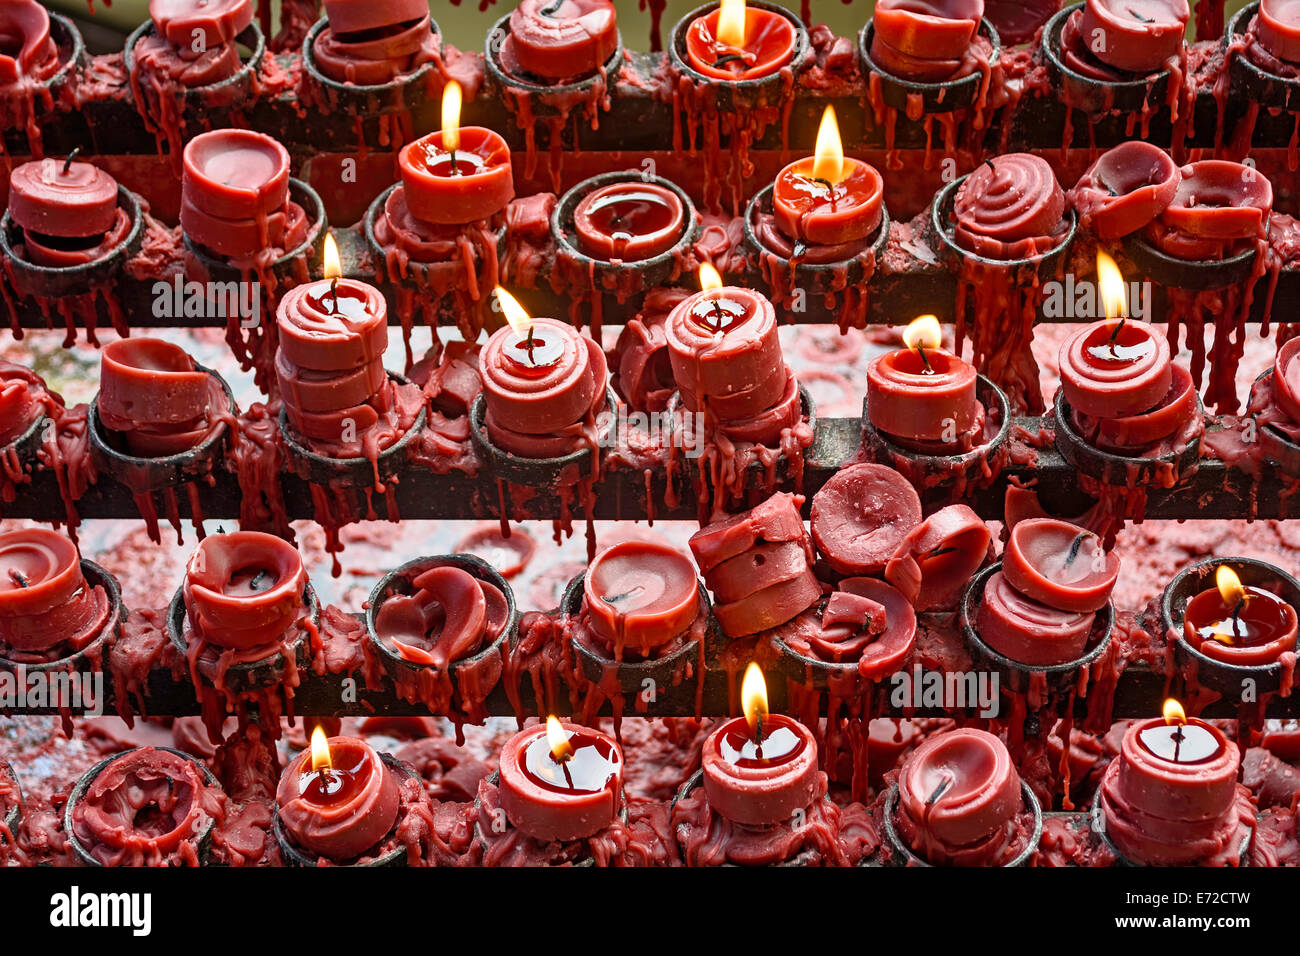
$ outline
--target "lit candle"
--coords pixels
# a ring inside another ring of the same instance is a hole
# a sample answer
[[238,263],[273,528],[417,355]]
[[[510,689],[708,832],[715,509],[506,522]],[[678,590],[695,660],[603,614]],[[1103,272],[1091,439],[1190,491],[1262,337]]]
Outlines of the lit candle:
[[686,35],[687,60],[695,70],[707,77],[723,80],[752,80],[773,74],[789,64],[794,54],[796,35],[793,25],[784,15],[768,10],[747,8],[744,0],[722,0],[718,8],[694,20],[688,28]]
[[1112,67],[1131,73],[1149,73],[1165,68],[1166,61],[1178,55],[1183,48],[1185,31],[1190,14],[1187,0],[1085,0],[1079,28],[1093,56]]
[[872,20],[874,30],[870,57],[882,69],[894,75],[920,82],[938,82],[950,78],[957,72],[977,33],[984,11],[984,0],[880,0],[875,7]]
[[160,339],[132,337],[111,342],[101,353],[100,389],[96,399],[96,413],[104,427],[123,436],[126,446],[133,454],[146,457],[176,454],[198,445],[211,431],[210,409],[224,401],[224,392],[215,378],[197,367],[193,359],[180,347]]
[[457,82],[449,81],[444,88],[442,104],[442,129],[407,144],[398,155],[405,203],[411,214],[430,224],[461,225],[491,218],[505,208],[514,195],[509,146],[496,132],[480,127],[461,127],[459,121],[463,90]]
[[744,716],[728,721],[711,733],[705,742],[702,755],[703,783],[709,806],[721,816],[736,823],[759,826],[783,823],[812,804],[818,793],[819,779],[816,742],[808,728],[784,715],[769,714],[764,676],[756,664],[750,663],[743,678],[741,693]]
[[653,183],[619,182],[592,191],[579,202],[574,211],[574,226],[581,251],[594,258],[629,262],[647,259],[668,251],[679,241],[684,231],[685,215],[683,204],[675,192]]
[[617,12],[612,0],[523,0],[510,15],[508,33],[502,46],[501,55],[504,62],[526,74],[552,81],[583,77],[593,73],[605,65],[618,47]]
[[545,724],[522,730],[509,739],[501,751],[499,797],[510,824],[537,840],[565,842],[590,837],[611,825],[623,808],[623,756],[614,739],[590,728],[562,722],[550,715]]
[[392,647],[403,659],[444,671],[449,664],[472,655],[487,641],[494,640],[506,625],[509,612],[505,597],[495,586],[453,566],[438,566],[423,572],[412,580],[413,594],[390,594],[379,607],[375,621],[375,632],[379,639]]
[[591,628],[613,651],[615,659],[622,659],[625,645],[644,657],[686,631],[699,615],[698,583],[694,565],[686,555],[668,546],[646,541],[628,541],[613,546],[601,552],[587,570],[584,583],[584,610]]
[[276,795],[277,809],[281,823],[296,844],[321,857],[337,861],[354,859],[379,844],[396,822],[400,801],[398,782],[376,751],[360,738],[343,736],[327,738],[319,724],[312,733],[311,746],[291,762],[280,779]]
[[109,599],[102,586],[90,586],[83,576],[78,549],[68,537],[41,527],[0,533],[0,657],[10,660],[36,660],[54,658],[62,650],[74,651],[82,648],[99,635],[111,612]]
[[1296,650],[1297,614],[1295,609],[1272,592],[1260,587],[1243,585],[1237,575],[1227,563],[1216,567],[1215,587],[1200,592],[1189,601],[1184,612],[1184,637],[1190,645],[1213,659],[1240,666],[1260,666],[1276,663],[1281,655]]
[[867,370],[867,412],[869,420],[876,429],[888,435],[933,444],[938,454],[954,454],[980,443],[983,421],[982,408],[976,397],[977,374],[973,366],[941,347],[942,336],[938,321],[932,314],[918,318],[908,325],[903,335],[904,348],[883,354],[870,363]]
[[184,595],[190,626],[196,635],[211,644],[239,651],[270,646],[302,617],[306,573],[298,550],[277,536],[259,532],[241,531],[207,536],[188,561],[184,586]]

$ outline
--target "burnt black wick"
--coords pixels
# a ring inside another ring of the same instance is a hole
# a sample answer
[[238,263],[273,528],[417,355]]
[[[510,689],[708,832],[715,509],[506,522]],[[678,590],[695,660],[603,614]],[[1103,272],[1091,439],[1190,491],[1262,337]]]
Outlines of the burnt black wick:
[[9,577],[14,584],[21,588],[26,588],[30,586],[30,582],[27,576],[21,571],[15,568],[9,568]]
[[733,62],[745,62],[745,58],[741,54],[735,53],[728,53],[722,55],[712,64],[713,68],[719,68]]
[[1183,725],[1180,723],[1172,737],[1174,743],[1173,762],[1177,763],[1179,760],[1179,751],[1184,738],[1184,732]]
[[1112,331],[1108,344],[1109,347],[1113,352],[1116,346],[1118,337],[1124,327],[1127,317],[1121,316]]
[[996,174],[997,170],[992,158],[987,158],[984,162],[990,168],[991,172]]
[[937,546],[937,547],[928,552],[926,556],[932,558],[938,557],[950,553],[954,553],[960,550],[954,546]]
[[954,777],[948,776],[943,779],[927,799],[926,806],[933,806],[951,787],[954,781]]
[[1149,18],[1145,16],[1133,9],[1129,7],[1128,12],[1132,17],[1140,22],[1147,24],[1153,23],[1155,22],[1154,18]]
[[563,4],[564,0],[553,0],[553,2],[538,10],[539,15],[544,16],[549,18],[553,18]]
[[77,146],[67,155],[62,172],[65,176],[69,173],[70,167],[74,160],[81,153],[81,147]]
[[755,731],[754,740],[755,744],[761,747],[763,740],[763,723],[764,715],[760,711],[756,716],[755,725]]
[[534,334],[534,326],[530,324],[528,330],[527,337],[524,346],[529,358],[530,363],[535,363],[535,357],[534,353],[537,346],[536,345]]
[[337,313],[338,307],[338,295],[337,291],[338,281],[338,277],[334,277],[331,281],[330,291],[331,299],[331,314]]
[[916,348],[922,362],[925,372],[931,374],[933,373],[933,369],[923,346],[918,344]]
[[614,595],[604,595],[600,598],[604,603],[612,605],[625,600],[635,592],[630,590]]
[[1072,541],[1065,563],[1066,568],[1070,567],[1078,556],[1084,539],[1095,537],[1092,531],[1082,531]]
[[264,589],[263,583],[267,575],[267,570],[260,570],[249,580],[249,590],[253,592],[259,592]]
[[453,175],[458,175],[458,168],[456,152],[454,148],[449,151],[449,155],[451,171]]
[[716,318],[718,327],[720,328],[726,323],[726,317],[721,308],[720,300],[715,298],[712,302],[713,311]]

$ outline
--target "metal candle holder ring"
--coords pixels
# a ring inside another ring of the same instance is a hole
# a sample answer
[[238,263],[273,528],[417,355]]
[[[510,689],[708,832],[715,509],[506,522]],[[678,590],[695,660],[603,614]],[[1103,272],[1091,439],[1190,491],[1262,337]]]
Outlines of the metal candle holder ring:
[[[109,473],[136,494],[144,494],[159,490],[177,487],[212,474],[223,459],[229,436],[229,428],[223,416],[200,443],[189,449],[170,455],[154,457],[141,457],[119,450],[112,432],[105,428],[98,415],[98,393],[90,403],[87,419],[87,429],[92,455],[98,468]],[[218,382],[226,399],[225,413],[233,415],[238,411],[229,385],[218,372],[196,363],[195,368],[206,373]]]
[[1080,657],[1064,663],[1046,666],[1025,664],[1006,657],[986,644],[980,636],[977,628],[978,612],[986,585],[992,576],[1002,568],[999,562],[983,569],[975,575],[964,591],[958,607],[958,621],[967,646],[975,656],[998,674],[1003,689],[1015,693],[1028,693],[1036,682],[1041,682],[1051,691],[1065,692],[1077,686],[1080,671],[1097,662],[1110,646],[1116,615],[1114,604],[1108,601],[1105,607],[1096,613],[1088,640]]
[[[883,828],[886,840],[893,851],[891,862],[894,866],[932,867],[928,861],[914,853],[898,832],[893,822],[899,798],[899,787],[896,782],[891,787],[886,797],[883,814]],[[1036,850],[1041,839],[1043,826],[1043,814],[1040,804],[1028,784],[1022,778],[1020,782],[1022,798],[1021,814],[1027,809],[1033,812],[1034,826],[1026,845],[1015,857],[1001,867],[1019,867],[1025,864]]]
[[[60,66],[48,80],[36,85],[35,89],[44,94],[32,98],[32,112],[38,117],[57,110],[57,105],[47,109],[45,103],[58,104],[66,91],[70,91],[78,83],[80,69],[88,60],[83,38],[71,19],[52,11],[48,10],[50,36],[56,47]],[[16,148],[6,149],[10,156],[19,155],[25,152],[37,152],[27,140],[26,131],[21,126],[0,132],[5,141]],[[10,104],[30,96],[29,88],[20,86],[0,94],[0,103]]]
[[[652,687],[666,689],[680,681],[686,665],[700,666],[700,643],[693,639],[665,656],[635,661],[616,661],[605,653],[604,649],[581,642],[575,636],[570,638],[570,645],[586,679],[600,685],[611,667],[615,670],[618,689],[625,694],[641,694],[650,680]],[[586,571],[571,579],[564,592],[560,607],[563,616],[576,620],[582,610]],[[702,584],[697,583],[701,615],[707,615],[706,647],[715,645],[722,639],[717,623],[714,619],[708,593]]]
[[[803,849],[794,858],[770,865],[776,867],[808,867],[821,865],[820,853],[814,848]],[[673,796],[669,806],[669,819],[678,801],[686,798],[695,790],[703,786],[703,770],[699,769],[689,777]],[[742,824],[732,823],[736,827],[748,829],[769,829],[786,825],[777,824],[764,828],[749,828]],[[677,827],[673,826],[673,834],[680,848],[682,840]],[[739,867],[739,864],[724,862],[717,865],[724,868]],[[823,796],[816,799],[827,799]]]
[[[984,82],[984,74],[979,70],[938,82],[921,82],[893,75],[876,64],[871,55],[871,49],[874,39],[874,21],[869,19],[858,34],[857,55],[864,78],[872,74],[879,76],[882,98],[888,107],[901,112],[907,111],[910,116],[918,97],[923,115],[944,114],[977,104]],[[1001,42],[997,30],[987,18],[981,18],[977,32],[991,43],[990,65],[996,64],[1000,58]]]
[[[178,86],[171,92],[183,111],[183,122],[197,121],[206,128],[212,128],[213,109],[231,109],[239,107],[255,97],[256,87],[255,76],[260,71],[266,51],[265,37],[255,19],[233,39],[233,43],[249,51],[246,57],[241,55],[241,66],[234,74],[221,80],[201,86],[191,87]],[[134,48],[145,37],[157,35],[152,19],[146,19],[126,40],[123,56],[128,77],[135,72]],[[145,104],[136,103],[136,109],[143,111]],[[218,123],[223,126],[232,124]]]
[[[986,416],[998,415],[1000,423],[996,433],[983,444],[952,455],[933,455],[917,452],[898,444],[887,434],[877,430],[869,418],[869,397],[864,395],[862,417],[862,447],[874,462],[889,465],[902,474],[922,493],[930,493],[932,489],[946,489],[954,496],[960,496],[973,482],[986,483],[997,477],[1005,456],[1001,454],[1010,430],[1011,414],[1009,402],[1004,392],[988,378],[979,373],[976,380],[976,396],[985,408]],[[986,478],[984,471],[987,466],[993,475]],[[930,475],[942,480],[931,482]]]
[[764,10],[787,18],[795,32],[794,50],[789,64],[784,68],[759,78],[728,81],[704,75],[690,65],[686,51],[686,35],[693,21],[719,8],[716,3],[708,3],[689,12],[674,24],[667,46],[671,70],[677,75],[686,77],[696,86],[711,89],[717,111],[737,113],[754,107],[779,105],[786,84],[783,75],[787,69],[794,75],[798,74],[811,58],[811,47],[807,30],[798,16],[781,5],[763,0],[747,0],[747,8]]
[[[229,695],[279,686],[290,669],[309,666],[312,651],[310,633],[318,628],[321,608],[316,592],[308,580],[304,586],[302,597],[311,622],[310,628],[296,620],[290,627],[297,633],[286,649],[280,641],[268,645],[266,656],[256,660],[238,661],[224,671],[223,688]],[[189,646],[187,611],[183,586],[176,589],[167,611],[167,633],[172,644],[183,660],[188,660]],[[212,665],[201,658],[195,663],[199,674],[208,681],[214,682]],[[213,647],[218,653],[223,649]]]
[[[1244,98],[1259,103],[1265,110],[1280,110],[1292,112],[1300,109],[1300,78],[1290,78],[1277,75],[1261,68],[1249,60],[1242,51],[1235,51],[1229,61],[1229,74],[1233,91]],[[1246,35],[1252,22],[1259,12],[1260,2],[1256,0],[1241,9],[1228,20],[1221,46],[1226,50],[1240,37]]]
[[1193,291],[1215,290],[1243,284],[1254,274],[1257,250],[1253,245],[1227,259],[1213,260],[1191,260],[1174,257],[1157,248],[1139,232],[1130,235],[1123,240],[1123,251],[1136,267],[1138,272],[1165,287]]
[[[473,827],[474,838],[481,848],[488,849],[488,843],[482,832],[478,819],[482,807],[481,798],[476,794],[473,802],[475,813],[475,821]],[[572,862],[566,861],[558,865],[578,867],[593,867],[597,865],[595,859],[585,850],[580,858]],[[628,818],[627,803],[625,793],[620,793],[618,804],[620,808],[618,818],[621,823],[626,825]],[[499,789],[500,779],[500,770],[491,773],[486,779],[487,784]],[[585,839],[573,842],[586,844]]]
[[[1098,787],[1087,813],[1089,830],[1115,859],[1117,865],[1123,867],[1145,867],[1151,865],[1133,861],[1124,855],[1112,842],[1107,832],[1105,814],[1102,802],[1102,788]],[[1253,837],[1253,829],[1243,838],[1239,853],[1239,866],[1248,866],[1250,859],[1249,853]]]
[[[598,451],[586,445],[564,456],[552,458],[528,458],[516,455],[496,446],[488,434],[486,423],[486,398],[481,391],[470,405],[471,437],[475,451],[489,467],[489,473],[512,484],[534,487],[551,487],[587,477],[594,473]],[[605,412],[613,417],[618,407],[617,396],[607,387]]]
[[[322,15],[310,29],[304,39],[301,51],[304,72],[309,83],[318,89],[329,103],[331,111],[338,110],[350,112],[369,121],[380,115],[415,110],[432,100],[428,74],[437,66],[435,61],[426,62],[407,74],[402,74],[384,83],[364,85],[340,82],[329,77],[320,71],[315,58],[315,44],[318,37],[329,28],[328,16]],[[441,42],[440,28],[430,15],[429,24],[431,33]]]
[[[676,184],[659,176],[648,177],[637,171],[628,170],[605,173],[585,179],[566,192],[556,204],[550,219],[550,229],[557,255],[575,264],[584,276],[590,276],[592,292],[619,290],[630,278],[637,284],[637,292],[673,283],[680,274],[681,264],[699,235],[700,217],[688,194]],[[670,249],[649,258],[626,262],[616,262],[594,258],[580,251],[574,221],[575,210],[586,196],[606,186],[625,182],[651,184],[667,189],[677,196],[683,207],[683,233]]]
[[[1160,483],[1164,474],[1171,470],[1178,480],[1187,479],[1199,469],[1201,432],[1182,446],[1157,457],[1113,453],[1095,447],[1076,431],[1072,419],[1072,409],[1065,398],[1063,389],[1058,389],[1053,404],[1056,447],[1064,459],[1081,473],[1105,484],[1121,487],[1139,487]],[[1202,400],[1197,394],[1195,416],[1203,416]]]
[[53,420],[43,413],[37,415],[27,429],[7,446],[0,449],[0,455],[12,455],[16,457],[23,471],[29,475],[38,468],[42,467],[38,454],[45,441],[47,429],[51,430],[56,426]]
[[1293,608],[1300,609],[1300,582],[1280,568],[1256,559],[1240,557],[1207,559],[1188,566],[1176,574],[1165,588],[1160,599],[1161,621],[1167,633],[1175,635],[1174,646],[1175,663],[1184,675],[1194,676],[1197,683],[1233,701],[1240,701],[1244,690],[1249,686],[1257,696],[1278,691],[1289,678],[1283,663],[1246,666],[1226,663],[1210,657],[1187,643],[1184,634],[1184,612],[1189,601],[1198,593],[1214,586],[1214,573],[1219,565],[1230,564],[1244,586],[1279,586],[1278,596]]
[[493,654],[502,654],[515,640],[520,615],[513,591],[507,580],[493,567],[478,557],[466,554],[450,554],[416,558],[385,574],[371,591],[365,606],[364,618],[369,646],[376,654],[384,671],[396,680],[412,680],[427,669],[426,665],[406,660],[379,637],[376,624],[379,611],[384,601],[396,594],[409,594],[414,578],[423,572],[438,567],[448,566],[458,568],[478,579],[494,586],[502,593],[507,605],[507,619],[499,634],[473,655],[448,663],[447,677],[454,683],[463,669],[474,669]]
[[[312,868],[319,866],[322,858],[298,847],[283,826],[277,805],[273,811],[272,831],[278,844],[283,862],[287,867]],[[400,844],[381,856],[364,863],[356,862],[367,854],[363,854],[349,861],[329,861],[329,865],[345,867],[405,867],[408,863],[408,848]],[[378,753],[382,763],[400,782],[411,779],[414,775],[406,764],[387,753]],[[403,813],[399,804],[399,812],[393,826],[374,846],[379,846],[392,839],[410,812]]]
[[1130,79],[1115,81],[1102,80],[1078,73],[1063,62],[1061,40],[1065,23],[1073,13],[1083,8],[1084,3],[1076,3],[1058,11],[1043,25],[1038,55],[1045,63],[1053,87],[1064,104],[1092,115],[1120,112],[1142,112],[1152,103],[1163,103],[1167,100],[1171,75],[1168,69]]
[[[422,406],[411,426],[393,443],[379,452],[374,463],[366,457],[337,458],[319,454],[311,449],[310,440],[298,435],[288,418],[287,410],[282,405],[278,419],[279,429],[289,469],[304,480],[321,486],[342,485],[358,488],[375,488],[376,474],[380,483],[386,485],[391,481],[399,480],[407,460],[407,452],[412,439],[425,429],[427,421],[427,406]],[[406,378],[389,370],[387,374],[390,382],[399,385],[409,384]]]
[[81,570],[87,587],[103,586],[109,605],[109,614],[99,633],[82,647],[65,656],[50,661],[34,662],[15,662],[0,657],[0,671],[12,672],[20,665],[29,677],[35,673],[53,677],[61,673],[88,673],[101,671],[109,637],[116,638],[125,615],[120,586],[113,575],[96,563],[83,558],[80,562]]
[[[79,863],[84,866],[98,868],[104,866],[78,838],[74,824],[74,809],[84,798],[87,791],[102,771],[115,761],[144,748],[137,747],[110,756],[96,764],[79,779],[70,794],[64,810],[63,825],[68,844]],[[209,860],[212,834],[215,827],[215,820],[208,816],[201,831],[188,839],[193,843],[200,867],[207,865]],[[206,785],[220,789],[222,785],[204,763],[192,755],[170,747],[157,747],[156,749],[170,753],[191,763],[197,768]]]
[[[606,95],[613,95],[617,79],[625,54],[620,32],[616,31],[616,48],[604,64],[604,78],[598,71],[569,83],[550,83],[541,77],[516,75],[509,72],[501,61],[501,50],[505,40],[510,34],[510,13],[495,21],[486,38],[484,52],[484,65],[488,82],[493,88],[504,93],[521,93],[529,98],[534,116],[542,117],[567,115],[577,104],[597,96],[599,85],[604,82]],[[509,105],[512,98],[506,94],[502,99]]]
[[[1274,425],[1269,423],[1258,425],[1257,437],[1266,458],[1288,477],[1300,479],[1300,444]],[[1274,370],[1271,366],[1256,378],[1251,390],[1250,403],[1252,406],[1258,388],[1271,386]]]

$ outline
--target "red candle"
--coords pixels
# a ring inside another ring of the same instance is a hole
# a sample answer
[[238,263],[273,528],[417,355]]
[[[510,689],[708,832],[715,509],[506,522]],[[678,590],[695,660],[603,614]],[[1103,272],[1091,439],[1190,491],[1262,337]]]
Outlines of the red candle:
[[1141,230],[1163,212],[1173,200],[1182,177],[1178,167],[1165,150],[1144,141],[1132,139],[1104,152],[1089,168],[1071,192],[1070,201],[1079,216],[1080,224],[1102,239],[1115,239]]
[[1277,352],[1273,368],[1273,391],[1278,407],[1294,422],[1300,423],[1300,364],[1295,361],[1296,356],[1300,354],[1300,338],[1291,338]]
[[495,639],[506,625],[509,611],[505,597],[495,586],[453,566],[436,566],[414,577],[412,595],[394,594],[383,600],[376,616],[375,628],[378,638],[395,649],[406,660],[443,671],[452,663],[476,653],[484,643]]
[[514,195],[514,189],[509,148],[503,139],[493,131],[479,127],[460,127],[459,120],[462,92],[458,83],[451,81],[443,88],[443,129],[406,144],[398,156],[406,206],[412,214],[425,222],[446,225],[460,225],[491,218],[504,209]]
[[1198,412],[1197,394],[1190,372],[1180,366],[1171,365],[1171,383],[1168,393],[1147,412],[1113,418],[1094,418],[1072,410],[1071,415],[1073,425],[1077,432],[1094,446],[1103,450],[1130,455],[1144,450],[1179,432]]
[[876,5],[873,15],[874,32],[870,56],[876,65],[891,74],[919,82],[938,82],[949,78],[956,73],[976,36],[984,11],[984,0],[882,0]]
[[371,0],[325,0],[324,4],[331,30],[340,34],[356,34],[379,30],[389,26],[423,18],[429,14],[427,0],[385,0],[378,2]]
[[951,606],[990,554],[991,534],[986,523],[966,505],[958,504],[945,507],[931,515],[907,535],[885,567],[885,579],[906,596],[918,611]]
[[176,47],[185,50],[196,49],[196,43],[202,40],[203,48],[217,47],[232,41],[252,23],[253,11],[251,0],[149,0],[149,13],[157,34]]
[[811,563],[812,549],[800,512],[803,501],[802,497],[779,491],[748,511],[720,519],[692,535],[689,544],[701,571],[707,574],[722,563],[739,556],[762,544],[799,542]]
[[1030,598],[1013,586],[1001,570],[990,576],[985,585],[975,623],[981,642],[1011,661],[1030,666],[1056,666],[1076,660],[1083,654],[1095,620],[1095,612],[1063,610]]
[[814,496],[811,509],[811,532],[818,551],[833,570],[843,576],[880,574],[908,534],[921,522],[921,503],[916,490],[902,475],[887,466],[869,463],[859,463],[839,470]]
[[684,230],[684,207],[676,192],[653,183],[621,182],[601,187],[583,198],[574,210],[574,224],[580,250],[593,258],[629,262],[644,260],[668,251],[679,241]]
[[1119,573],[1120,559],[1115,553],[1105,551],[1096,534],[1064,521],[1044,518],[1021,521],[1012,529],[1003,558],[1002,573],[1010,584],[1027,597],[1062,611],[1098,611],[1106,606]]
[[597,731],[549,717],[547,723],[520,731],[507,741],[500,756],[500,802],[511,824],[536,840],[564,842],[590,837],[611,825],[623,807],[623,756],[613,738]]
[[1181,180],[1172,201],[1162,214],[1162,221],[1168,226],[1189,236],[1212,241],[1226,241],[1266,236],[1273,195],[1269,179],[1251,167],[1224,160],[1203,160],[1183,167]]
[[879,228],[883,214],[883,180],[873,167],[861,161],[843,156],[833,108],[828,105],[824,112],[813,157],[808,157],[787,165],[776,177],[773,188],[773,206],[776,225],[790,239],[813,244],[831,245],[854,242],[868,238]]
[[129,449],[136,455],[151,456],[175,454],[195,446],[210,432],[209,409],[224,397],[220,386],[210,374],[197,368],[193,359],[180,347],[156,338],[128,338],[109,343],[101,353],[100,389],[96,402],[96,410],[102,424],[109,430],[122,433]]
[[[890,585],[872,578],[856,577],[842,579],[827,599],[815,628],[796,627],[791,634],[782,633],[783,641],[797,653],[831,663],[856,663],[858,672],[868,679],[876,680],[897,671],[912,649],[916,630],[916,617],[913,607],[903,594]],[[796,620],[796,625],[805,620],[806,616]]]
[[299,551],[281,538],[259,532],[241,531],[207,536],[189,559],[183,588],[190,626],[199,638],[220,647],[241,650],[261,648],[279,639],[303,615],[303,593],[307,578]]
[[[281,300],[277,310],[280,353],[292,368],[326,372],[354,373],[359,369],[368,369],[376,361],[381,361],[388,342],[386,303],[378,289],[364,281],[348,278],[326,279],[294,287]],[[375,377],[372,370],[361,374]]]
[[1119,755],[1107,767],[1099,794],[1108,839],[1131,862],[1148,865],[1187,865],[1221,855],[1225,862],[1236,862],[1242,823],[1237,812],[1239,749],[1213,725],[1185,717],[1177,700],[1165,704],[1165,717],[1133,722],[1124,734]]
[[49,13],[43,5],[33,0],[13,0],[0,5],[0,64],[0,85],[14,85],[22,78],[37,78],[41,73],[53,72],[57,64],[57,50],[49,32]]
[[698,584],[695,567],[688,557],[676,549],[652,542],[628,541],[613,546],[600,553],[587,570],[584,585],[584,608],[593,631],[614,649],[616,658],[621,657],[623,646],[628,645],[644,657],[687,630],[699,614]]
[[796,32],[790,20],[777,12],[761,9],[748,9],[743,0],[723,0],[718,9],[694,20],[687,29],[686,44],[687,59],[691,67],[706,77],[722,80],[752,80],[771,75],[788,65],[793,58],[796,42]]
[[338,82],[359,85],[381,85],[434,60],[438,52],[438,44],[432,33],[428,5],[420,0],[395,0],[383,4],[353,0],[329,0],[324,4],[329,26],[316,35],[312,52],[316,66],[324,75]]
[[1006,747],[999,738],[983,730],[962,728],[932,736],[906,757],[898,777],[899,797],[895,823],[910,849],[932,865],[985,866],[1002,864],[1015,856],[1022,799],[1021,783]]
[[319,725],[313,733],[311,746],[291,762],[282,775],[276,793],[277,809],[282,825],[297,845],[321,857],[338,861],[354,859],[379,844],[397,821],[400,799],[397,780],[376,752],[361,738],[342,736],[327,739]]
[[1216,568],[1216,587],[1200,592],[1189,601],[1184,612],[1184,636],[1188,644],[1215,660],[1239,666],[1264,666],[1276,663],[1282,654],[1296,651],[1297,614],[1294,608],[1272,592],[1256,586],[1244,586],[1229,566],[1225,564]]
[[1300,0],[1261,0],[1253,31],[1257,39],[1268,51],[1281,60],[1294,63],[1300,61]]
[[1088,43],[1089,50],[1101,61],[1117,69],[1134,73],[1150,73],[1165,68],[1166,61],[1178,55],[1183,48],[1185,32],[1190,13],[1187,0],[1086,0],[1079,30]]
[[516,66],[524,73],[548,80],[564,80],[589,75],[602,68],[618,47],[617,12],[611,0],[523,0],[510,15],[509,31],[502,48],[501,56],[509,66]]
[[64,535],[41,527],[0,533],[0,650],[8,660],[53,656],[60,650],[78,651],[99,635],[110,614],[109,598],[102,587],[89,585],[84,578],[76,545]]
[[248,129],[223,129],[197,135],[188,142],[183,153],[182,191],[185,199],[192,207],[218,219],[243,220],[268,215],[284,206],[287,197],[290,162],[287,150],[272,137]]
[[510,324],[494,333],[479,355],[479,369],[483,383],[489,436],[500,448],[527,457],[557,457],[572,451],[581,440],[581,431],[605,403],[608,374],[604,353],[600,346],[566,323],[547,318],[531,319],[515,299],[498,287],[496,293]]
[[1064,194],[1049,164],[1039,156],[1015,152],[988,159],[969,174],[958,189],[954,200],[955,236],[960,246],[982,257],[1001,260],[1028,258],[1059,246],[1066,232]]
[[103,235],[114,227],[118,213],[117,203],[118,187],[112,176],[89,163],[50,158],[17,165],[11,174],[8,207],[14,222],[25,230],[44,236],[78,238]]
[[751,662],[742,683],[742,700],[745,716],[724,723],[706,738],[702,755],[703,785],[710,808],[727,819],[744,825],[763,826],[783,823],[812,804],[818,790],[817,746],[810,730],[784,715],[768,713],[766,688],[760,668]]
[[922,316],[908,326],[903,336],[905,348],[883,354],[872,361],[867,368],[867,409],[870,422],[878,430],[888,435],[945,446],[949,454],[969,449],[977,425],[982,426],[982,409],[976,398],[977,374],[973,366],[941,348],[941,331],[935,316]]
[[1169,346],[1165,337],[1146,324],[1135,320],[1118,319],[1094,323],[1071,336],[1062,346],[1059,357],[1062,389],[1073,410],[1097,418],[1118,418],[1146,412],[1156,406],[1169,392],[1172,380]]
[[44,410],[43,398],[45,390],[43,381],[35,373],[24,367],[13,363],[0,361],[0,449],[6,448],[27,432]]

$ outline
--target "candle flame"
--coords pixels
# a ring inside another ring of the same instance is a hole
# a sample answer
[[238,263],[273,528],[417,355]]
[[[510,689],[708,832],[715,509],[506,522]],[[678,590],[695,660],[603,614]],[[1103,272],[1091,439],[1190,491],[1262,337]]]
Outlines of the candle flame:
[[942,344],[942,331],[939,321],[935,315],[927,314],[916,318],[904,329],[902,337],[905,346],[911,349],[938,349]]
[[824,110],[816,140],[814,154],[813,177],[827,181],[833,185],[840,183],[844,178],[843,147],[834,109],[829,103]]
[[327,738],[324,729],[318,724],[314,727],[311,739],[311,769],[315,772],[328,771],[332,769],[332,759]]
[[463,98],[462,89],[459,83],[451,79],[444,88],[442,100],[442,143],[445,150],[454,150],[460,147],[460,116]]
[[342,275],[341,262],[336,242],[331,232],[327,232],[323,246],[323,274],[326,279],[333,279],[338,278]]
[[746,36],[746,9],[745,0],[721,0],[716,32],[717,41],[728,46],[739,48],[744,47]]
[[723,287],[723,280],[715,267],[706,261],[701,263],[699,271],[699,280],[701,289],[705,290],[718,289]]
[[1097,253],[1098,287],[1099,294],[1106,318],[1111,319],[1127,317],[1126,288],[1122,273],[1113,258],[1099,249]]
[[756,662],[750,662],[743,677],[741,691],[742,708],[746,720],[751,730],[757,731],[759,721],[769,713],[767,691],[763,674]]
[[558,762],[566,760],[572,755],[573,751],[568,735],[560,721],[553,714],[547,717],[546,732],[548,743],[552,757]]
[[1245,590],[1237,574],[1227,565],[1219,565],[1216,570],[1216,586],[1225,603],[1234,605],[1246,596]]
[[1185,724],[1187,720],[1184,709],[1178,700],[1170,698],[1163,703],[1163,717],[1166,723],[1170,725],[1177,723],[1180,724]]
[[519,302],[508,292],[504,288],[497,286],[494,291],[502,312],[510,326],[521,339],[527,335],[533,324],[532,318]]

